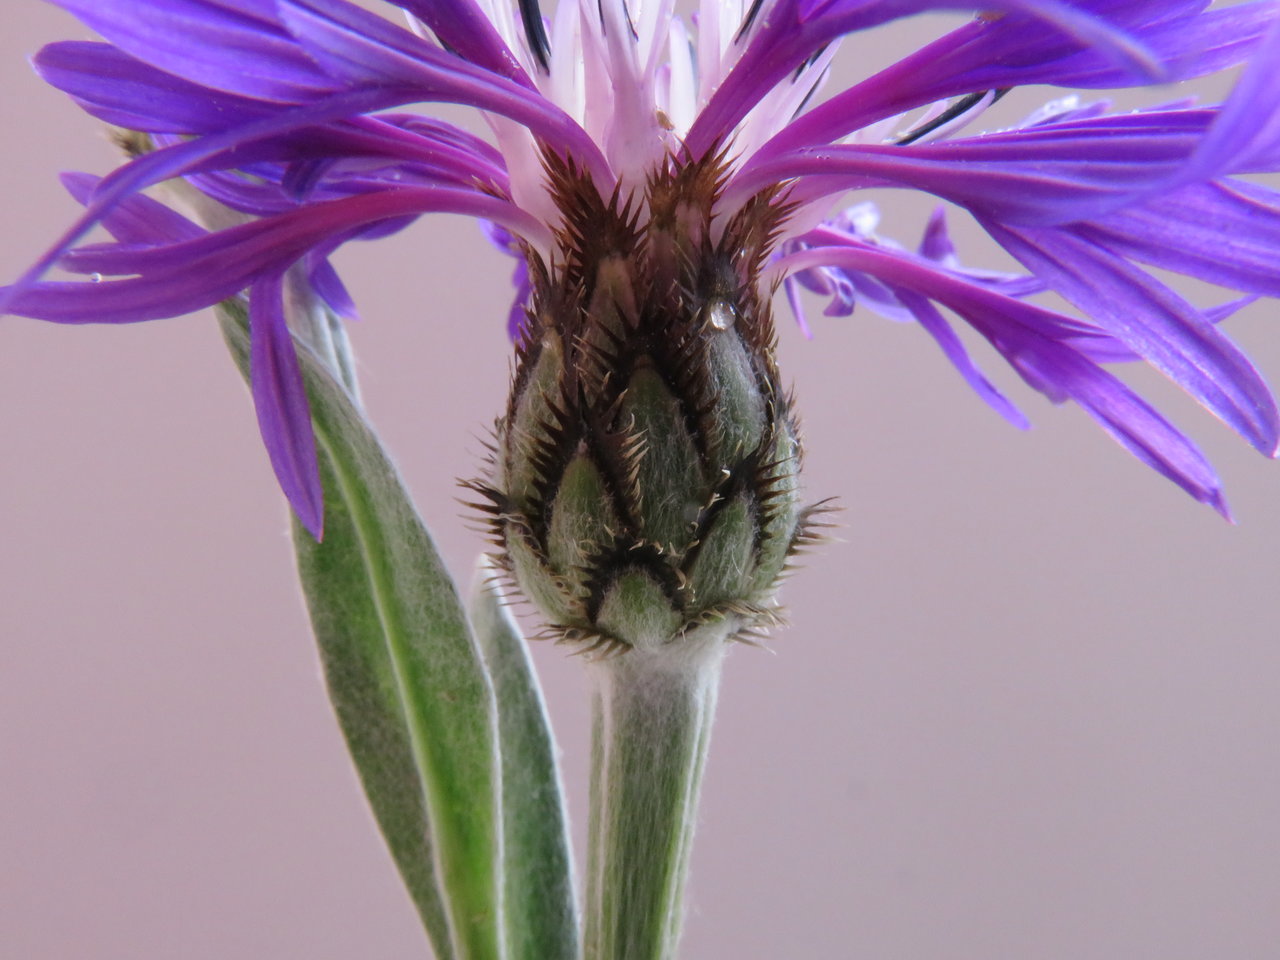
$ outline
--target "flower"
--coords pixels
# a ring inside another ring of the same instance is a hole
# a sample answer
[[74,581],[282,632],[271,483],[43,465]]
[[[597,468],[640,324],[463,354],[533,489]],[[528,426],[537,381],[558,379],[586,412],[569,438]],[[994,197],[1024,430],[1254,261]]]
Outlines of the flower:
[[[1017,426],[1026,419],[979,370],[942,309],[971,325],[1033,389],[1055,401],[1074,400],[1130,451],[1198,499],[1227,512],[1216,474],[1194,445],[1106,367],[1138,358],[1160,370],[1262,452],[1276,454],[1280,417],[1268,386],[1217,324],[1248,298],[1280,295],[1280,193],[1241,177],[1280,167],[1280,34],[1274,2],[1248,2],[1213,10],[1205,0],[788,0],[701,0],[692,33],[667,0],[565,0],[546,16],[535,0],[397,0],[405,26],[343,0],[56,0],[106,41],[52,43],[35,58],[36,69],[100,120],[147,134],[153,147],[100,180],[76,174],[65,181],[87,210],[28,275],[4,291],[0,310],[61,323],[128,322],[173,316],[249,292],[253,391],[263,437],[278,479],[303,524],[318,537],[323,518],[315,448],[285,304],[287,277],[300,280],[338,316],[354,309],[328,258],[342,243],[390,235],[425,213],[459,213],[482,220],[498,245],[518,258],[512,333],[519,340],[539,278],[560,268],[578,243],[572,204],[592,195],[645,230],[658,182],[693,184],[666,213],[676,221],[701,204],[697,228],[711,247],[738,228],[752,237],[751,264],[734,274],[765,307],[776,283],[798,307],[801,286],[831,298],[830,314],[864,308],[921,326],[982,398]],[[1227,102],[1112,113],[1106,104],[1060,99],[1011,128],[975,134],[969,124],[1014,87],[1034,84],[1083,89],[1134,87],[1198,77],[1250,61]],[[961,266],[939,211],[915,251],[881,237],[865,203],[840,212],[840,199],[879,186],[925,191],[970,214],[1025,272],[998,273]],[[923,11],[978,9],[977,15],[869,78],[824,97],[822,87],[842,40]],[[216,230],[197,225],[141,192],[176,177],[239,217]],[[1148,268],[1184,274],[1222,287],[1236,297],[1205,311],[1186,302]],[[403,107],[423,103],[458,103],[483,112],[490,139]],[[1033,302],[1048,290],[1075,307],[1068,313]],[[97,223],[113,233],[114,243],[81,243]],[[55,264],[90,282],[43,279]]]

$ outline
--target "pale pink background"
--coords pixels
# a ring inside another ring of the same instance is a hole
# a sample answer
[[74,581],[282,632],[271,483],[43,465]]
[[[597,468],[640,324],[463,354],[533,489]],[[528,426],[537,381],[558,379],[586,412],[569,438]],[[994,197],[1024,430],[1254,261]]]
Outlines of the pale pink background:
[[[807,429],[809,493],[844,500],[844,540],[815,555],[785,589],[793,619],[770,653],[736,649],[728,665],[695,858],[685,957],[751,960],[786,957],[1065,960],[1271,960],[1280,954],[1280,651],[1274,626],[1280,533],[1280,471],[1153,377],[1142,377],[1221,466],[1240,525],[1231,527],[1129,458],[1076,409],[1052,409],[984,357],[1036,421],[1030,434],[1015,432],[973,397],[920,330],[864,316],[819,322],[815,343],[783,325],[782,364],[798,390]],[[324,698],[292,572],[283,505],[258,444],[250,403],[207,315],[118,329],[66,329],[10,317],[0,330],[0,958],[79,960],[279,958],[390,960],[424,955],[424,940],[363,803]],[[354,330],[369,407],[455,568],[465,577],[478,545],[459,517],[454,478],[475,473],[480,436],[501,406],[510,355],[502,332],[509,266],[466,221],[437,218],[393,242],[351,250],[342,263],[367,318]],[[113,159],[96,124],[34,79],[23,58],[48,40],[87,35],[59,10],[22,0],[0,12],[0,129],[5,133],[0,280],[14,278],[75,212],[54,181],[58,169],[107,170]],[[541,645],[535,651],[553,708],[580,835],[587,727],[579,664]],[[1276,307],[1263,304],[1230,325],[1265,370],[1280,375]],[[901,25],[872,44],[878,58],[924,31],[920,22]]]

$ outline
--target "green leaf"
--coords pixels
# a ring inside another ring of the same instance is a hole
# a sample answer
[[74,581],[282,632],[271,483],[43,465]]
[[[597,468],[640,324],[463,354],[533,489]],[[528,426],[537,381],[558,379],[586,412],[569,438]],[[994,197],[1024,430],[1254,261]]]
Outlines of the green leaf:
[[[375,815],[441,960],[500,960],[503,956],[499,772],[494,695],[458,594],[394,469],[348,392],[308,348],[297,344],[316,435],[325,506],[324,539],[317,544],[295,521],[294,536],[299,570],[332,702]],[[244,306],[230,301],[218,310],[223,333],[243,373],[248,374],[248,328]]]
[[487,561],[482,561],[473,587],[471,609],[473,627],[488,666],[498,703],[502,766],[506,933],[510,960],[575,960],[579,955],[578,930],[567,825],[553,739],[542,695],[523,639],[504,601],[494,572]]

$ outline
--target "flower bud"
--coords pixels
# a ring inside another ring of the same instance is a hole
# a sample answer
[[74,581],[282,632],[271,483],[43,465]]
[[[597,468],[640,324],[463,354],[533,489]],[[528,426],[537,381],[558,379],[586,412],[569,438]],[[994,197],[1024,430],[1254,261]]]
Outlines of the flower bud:
[[789,397],[778,387],[771,314],[756,280],[785,207],[764,195],[740,211],[715,235],[712,216],[718,168],[706,163],[653,177],[640,207],[599,196],[592,184],[566,165],[549,168],[565,220],[550,264],[530,253],[533,298],[506,414],[498,423],[492,477],[469,486],[483,494],[501,565],[546,618],[550,634],[600,653],[659,646],[698,635],[744,638],[777,620],[774,592],[789,555],[812,536],[799,500],[800,443]]

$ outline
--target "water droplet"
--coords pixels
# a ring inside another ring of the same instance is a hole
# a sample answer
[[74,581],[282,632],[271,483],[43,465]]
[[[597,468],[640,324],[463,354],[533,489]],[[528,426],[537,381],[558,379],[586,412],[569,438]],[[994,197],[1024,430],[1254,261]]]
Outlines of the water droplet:
[[89,280],[94,283],[102,282],[103,278],[103,274],[95,272],[90,275]]
[[707,319],[712,327],[721,331],[726,331],[733,327],[736,319],[736,311],[732,305],[722,300],[717,300],[710,303],[707,308]]

